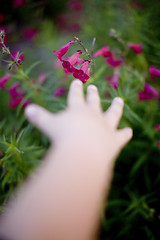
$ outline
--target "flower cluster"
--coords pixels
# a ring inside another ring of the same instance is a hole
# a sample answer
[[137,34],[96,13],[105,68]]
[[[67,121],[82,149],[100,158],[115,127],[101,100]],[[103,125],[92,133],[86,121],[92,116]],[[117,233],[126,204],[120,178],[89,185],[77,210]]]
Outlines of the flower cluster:
[[[74,77],[81,80],[84,83],[86,83],[89,78],[90,70],[89,63],[91,62],[88,60],[84,60],[78,57],[83,53],[81,50],[79,50],[71,56],[69,57],[64,56],[67,52],[71,45],[75,43],[77,41],[70,41],[70,42],[66,44],[61,48],[57,51],[53,51],[54,55],[55,53],[56,55],[62,64],[63,67],[66,74],[73,74]],[[75,66],[76,65],[80,65],[78,64],[83,64],[79,67]]]

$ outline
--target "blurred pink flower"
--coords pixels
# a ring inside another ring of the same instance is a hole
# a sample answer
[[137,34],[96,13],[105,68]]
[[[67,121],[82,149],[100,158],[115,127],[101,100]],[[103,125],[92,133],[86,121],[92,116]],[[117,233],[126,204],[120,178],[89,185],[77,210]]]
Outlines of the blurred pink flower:
[[77,0],[73,0],[69,1],[69,7],[71,10],[80,11],[83,9],[83,6],[80,0],[79,1]]
[[158,147],[160,147],[160,141],[158,141],[157,144]]
[[145,83],[144,86],[144,91],[142,91],[138,92],[138,97],[140,101],[145,100],[158,100],[160,99],[160,95],[156,89],[151,86],[147,83]]
[[56,69],[60,68],[62,65],[61,61],[58,59],[56,59],[53,63],[53,68]]
[[160,77],[160,69],[158,69],[153,66],[152,65],[149,69],[150,73],[152,78],[159,77]]
[[128,43],[128,45],[131,49],[136,55],[141,54],[143,52],[143,48],[142,44]]
[[[21,104],[24,99],[24,96],[19,96],[15,98],[12,98],[9,102],[9,106],[13,109],[14,109]],[[31,105],[31,101],[30,100],[26,100],[26,102],[25,100],[22,106],[23,107],[25,107],[29,105],[30,103]]]
[[14,0],[13,3],[14,8],[17,8],[23,6],[26,2],[28,0]]
[[40,85],[43,85],[45,81],[46,82],[48,79],[48,78],[45,72],[42,73],[38,76],[37,81],[38,83],[39,81]]
[[6,84],[11,77],[11,75],[9,74],[7,74],[1,78],[0,79],[0,88],[3,89],[4,89],[5,84]]
[[26,28],[24,31],[24,36],[26,40],[32,40],[37,37],[38,33],[38,30],[34,28],[30,27],[31,28]]
[[153,127],[157,130],[160,130],[160,124],[158,124]]
[[106,77],[106,81],[110,83],[109,84],[115,88],[116,90],[118,88],[119,76],[119,74],[117,73],[115,73],[111,76]]
[[8,91],[11,97],[11,100],[9,102],[9,106],[13,109],[14,109],[22,103],[23,100],[24,102],[24,104],[23,102],[22,107],[26,107],[27,105],[31,103],[31,101],[30,100],[26,100],[24,101],[25,93],[26,92],[22,89],[18,88],[20,85],[20,83],[19,82],[15,82],[9,89]]
[[22,62],[24,59],[24,55],[22,55],[18,52],[13,52],[12,55],[14,59],[14,61],[18,63],[18,64],[22,64]]
[[5,18],[5,16],[4,15],[0,13],[0,23],[4,22]]
[[75,32],[77,32],[81,30],[81,28],[80,24],[76,23],[71,24],[69,27],[68,25],[68,30]]
[[24,91],[21,89],[16,89],[19,87],[20,83],[19,82],[15,82],[9,89],[8,91],[10,95],[12,98],[16,98],[16,97],[24,95]]
[[110,47],[108,46],[103,46],[102,48],[97,51],[94,55],[96,58],[97,56],[110,57],[111,56]]
[[70,42],[64,45],[63,47],[56,51],[53,51],[54,55],[55,53],[56,55],[59,59],[61,62],[62,60],[62,58],[68,50],[71,45],[72,44],[76,42],[74,41],[70,41]]
[[53,94],[54,97],[59,97],[65,94],[66,93],[66,89],[62,87],[58,88]]
[[22,101],[23,99],[22,95],[21,97],[13,98],[10,100],[9,105],[12,109],[15,109]]
[[122,65],[123,61],[120,57],[120,59],[115,59],[114,55],[112,53],[111,55],[106,61],[107,64],[114,68],[119,67]]
[[23,104],[22,108],[23,107],[24,108],[33,102],[29,101],[31,100],[26,100]]
[[4,156],[3,155],[2,151],[1,153],[0,151],[0,157]]

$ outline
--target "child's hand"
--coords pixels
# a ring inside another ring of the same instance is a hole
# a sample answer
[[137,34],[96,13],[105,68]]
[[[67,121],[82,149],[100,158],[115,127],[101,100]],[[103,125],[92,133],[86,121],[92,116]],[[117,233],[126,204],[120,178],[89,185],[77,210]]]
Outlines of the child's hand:
[[26,114],[30,121],[45,133],[55,145],[51,147],[41,165],[19,193],[16,199],[10,205],[0,227],[0,234],[12,239],[35,240],[53,239],[88,240],[95,239],[97,232],[97,228],[100,218],[100,213],[105,197],[108,193],[113,173],[114,160],[116,156],[122,148],[132,137],[132,130],[128,128],[116,130],[121,117],[123,109],[123,100],[120,98],[115,98],[109,109],[104,113],[102,112],[99,95],[96,87],[92,85],[88,86],[86,100],[84,100],[82,83],[78,80],[74,80],[71,85],[68,98],[68,109],[57,114],[51,113],[39,106],[31,105],[26,108]]
[[66,110],[56,114],[51,113],[39,106],[35,105],[31,105],[26,108],[26,115],[30,121],[34,124],[46,134],[55,145],[70,144],[76,145],[80,145],[83,150],[86,147],[88,151],[97,151],[97,153],[105,154],[112,159],[113,159],[132,137],[132,128],[126,128],[118,130],[117,131],[117,127],[121,118],[124,104],[122,99],[118,97],[115,98],[109,108],[106,112],[102,112],[99,95],[96,86],[92,85],[88,85],[86,100],[84,99],[83,90],[83,86],[82,82],[78,80],[74,80],[71,85],[68,96],[68,107]]

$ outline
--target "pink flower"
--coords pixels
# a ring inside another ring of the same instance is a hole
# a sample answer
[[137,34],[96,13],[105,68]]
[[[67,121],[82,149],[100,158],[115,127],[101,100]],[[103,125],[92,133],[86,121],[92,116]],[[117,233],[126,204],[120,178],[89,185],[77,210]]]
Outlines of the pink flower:
[[137,55],[143,52],[143,48],[141,44],[129,43],[128,44],[128,45],[135,54]]
[[14,59],[14,61],[18,63],[18,64],[22,64],[22,62],[24,59],[24,55],[20,55],[20,53],[18,52],[13,52],[12,55]]
[[0,23],[4,22],[5,18],[5,16],[4,15],[0,13]]
[[81,1],[75,0],[71,0],[73,1],[69,1],[69,6],[71,10],[80,11],[84,8],[83,7]]
[[119,74],[118,73],[114,73],[112,76],[108,76],[106,79],[110,84],[112,86],[116,89],[118,88]]
[[38,77],[37,82],[41,83],[39,84],[42,85],[43,85],[45,81],[46,82],[48,80],[47,76],[45,72],[41,73]]
[[73,76],[76,78],[77,78],[83,82],[84,83],[86,83],[89,78],[90,69],[88,65],[89,61],[85,61],[81,66],[80,69],[74,68]]
[[160,147],[160,141],[158,141],[157,144],[158,147]]
[[8,90],[11,97],[14,98],[18,98],[16,97],[24,95],[24,91],[21,89],[16,89],[19,87],[20,83],[19,82],[15,82],[9,89],[10,90]]
[[160,130],[160,124],[158,124],[153,127],[157,130]]
[[97,57],[97,56],[110,57],[111,55],[110,51],[110,47],[108,46],[104,46],[96,52],[94,56]]
[[160,77],[160,70],[156,68],[153,66],[152,65],[149,69],[150,73],[152,78],[159,77]]
[[56,59],[53,64],[53,68],[56,69],[60,68],[62,64],[60,60],[58,59]]
[[59,97],[65,94],[66,93],[66,89],[62,87],[58,88],[53,94],[54,97]]
[[138,97],[140,101],[145,100],[158,100],[160,97],[160,95],[156,89],[151,86],[147,83],[145,83],[144,86],[144,91],[138,92]]
[[81,28],[80,24],[76,23],[75,23],[73,24],[72,24],[68,27],[70,31],[77,32],[81,30]]
[[23,6],[26,2],[26,0],[14,0],[13,4],[14,8],[17,8]]
[[7,74],[1,78],[0,79],[0,88],[3,89],[4,89],[5,84],[6,84],[11,77],[11,75],[9,74]]
[[11,99],[9,103],[9,106],[13,109],[14,109],[22,102],[23,98],[22,96],[20,97]]
[[64,61],[64,59],[62,65],[64,68],[66,73],[73,73],[74,71],[74,69],[73,65],[76,64],[79,58],[79,55],[82,54],[82,51],[78,50],[80,51],[78,51],[70,57],[67,58],[67,61]]
[[106,61],[107,64],[114,68],[119,67],[122,65],[123,61],[122,59],[115,59],[113,54],[111,54],[111,55]]
[[23,107],[24,108],[33,102],[29,101],[31,100],[26,100],[23,104],[22,108]]
[[[21,104],[24,98],[24,96],[19,96],[15,98],[12,98],[9,103],[9,106],[13,109],[14,109]],[[30,100],[26,100],[26,102],[25,100],[22,106],[23,107],[25,107],[29,105],[30,103],[31,105],[31,101]]]
[[34,28],[26,28],[24,31],[24,36],[26,40],[32,40],[37,37],[38,33],[38,31]]
[[62,55],[63,57],[68,50],[71,45],[72,44],[76,42],[74,41],[70,41],[69,43],[65,44],[62,48],[57,51],[53,51],[54,55],[55,53],[56,55],[59,59],[61,62],[62,60]]

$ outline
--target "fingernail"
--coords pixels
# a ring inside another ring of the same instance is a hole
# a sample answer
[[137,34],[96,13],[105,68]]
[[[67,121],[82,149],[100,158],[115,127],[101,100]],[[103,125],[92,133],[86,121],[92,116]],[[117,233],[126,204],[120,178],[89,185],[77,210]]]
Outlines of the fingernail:
[[122,105],[124,105],[124,102],[122,98],[118,97],[117,97],[114,99]]
[[75,84],[81,86],[82,84],[82,82],[78,79],[77,79],[73,81],[74,83]]
[[97,87],[94,85],[89,85],[88,88],[89,92],[90,90],[93,91],[97,91]]

